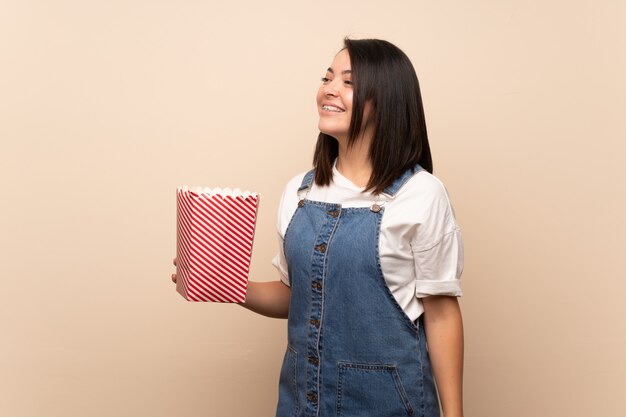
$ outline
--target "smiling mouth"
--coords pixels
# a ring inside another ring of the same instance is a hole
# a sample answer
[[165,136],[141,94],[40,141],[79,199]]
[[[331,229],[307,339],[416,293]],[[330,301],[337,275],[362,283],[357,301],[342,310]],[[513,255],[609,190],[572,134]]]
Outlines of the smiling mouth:
[[320,108],[325,111],[334,112],[340,113],[346,111],[338,107],[330,105],[324,105]]

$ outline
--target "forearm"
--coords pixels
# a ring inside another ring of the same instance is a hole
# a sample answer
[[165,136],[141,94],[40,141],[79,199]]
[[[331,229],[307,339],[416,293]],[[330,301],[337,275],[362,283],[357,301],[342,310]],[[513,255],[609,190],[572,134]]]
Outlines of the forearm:
[[432,296],[423,299],[425,311],[424,316],[424,322],[428,347],[434,376],[436,382],[444,417],[463,417],[463,399],[462,395],[464,342],[462,318],[458,302],[455,297],[437,296]]
[[240,305],[250,310],[262,315],[274,318],[287,318],[288,314],[290,298],[290,288],[281,281],[261,282],[255,282],[249,281],[246,296],[246,301]]

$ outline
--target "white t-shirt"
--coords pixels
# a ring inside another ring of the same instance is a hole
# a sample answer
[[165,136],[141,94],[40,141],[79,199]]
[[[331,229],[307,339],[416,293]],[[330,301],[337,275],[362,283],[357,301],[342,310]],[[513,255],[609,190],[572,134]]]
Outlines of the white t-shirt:
[[388,288],[400,306],[411,320],[417,319],[424,311],[420,298],[433,295],[461,296],[460,279],[463,268],[463,244],[460,232],[448,194],[442,182],[425,170],[415,173],[392,198],[384,194],[375,195],[363,192],[364,188],[355,185],[334,167],[333,180],[329,186],[320,187],[313,183],[310,189],[298,192],[305,173],[300,174],[290,180],[284,190],[278,212],[277,230],[279,239],[279,251],[272,263],[279,271],[283,282],[289,286],[288,272],[283,247],[285,232],[301,198],[328,203],[341,204],[342,208],[357,207],[370,207],[375,203],[384,207],[379,240],[379,252],[381,267]]

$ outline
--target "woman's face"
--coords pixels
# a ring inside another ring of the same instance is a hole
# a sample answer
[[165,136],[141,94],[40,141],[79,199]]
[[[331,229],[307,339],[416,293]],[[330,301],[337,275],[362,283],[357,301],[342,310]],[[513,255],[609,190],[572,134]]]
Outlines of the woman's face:
[[319,115],[318,127],[321,132],[331,136],[340,141],[347,140],[352,113],[353,95],[353,90],[350,59],[347,50],[343,49],[337,54],[322,80],[322,84],[319,89],[317,95],[317,103]]

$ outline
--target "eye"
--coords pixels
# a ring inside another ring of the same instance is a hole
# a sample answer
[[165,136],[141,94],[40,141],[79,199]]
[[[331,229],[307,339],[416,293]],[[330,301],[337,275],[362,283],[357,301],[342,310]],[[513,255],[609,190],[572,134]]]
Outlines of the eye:
[[350,80],[344,80],[344,84],[351,86],[353,85],[353,82]]
[[327,83],[331,81],[328,77],[322,77],[321,80],[323,83]]

